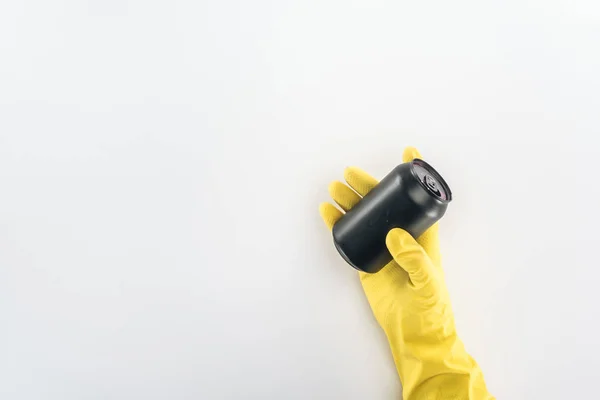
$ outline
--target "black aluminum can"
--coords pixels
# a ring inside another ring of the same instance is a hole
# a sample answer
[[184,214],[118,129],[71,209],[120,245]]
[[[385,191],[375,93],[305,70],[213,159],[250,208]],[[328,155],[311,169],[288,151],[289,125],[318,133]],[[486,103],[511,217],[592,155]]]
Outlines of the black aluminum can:
[[370,273],[376,273],[393,259],[387,248],[385,241],[387,233],[394,228],[403,228],[416,239],[443,216],[452,197],[449,186],[437,171],[423,160],[415,159],[410,162],[398,165],[372,190],[355,206],[342,217],[333,227],[333,236],[335,245],[342,257],[352,266],[358,270]]

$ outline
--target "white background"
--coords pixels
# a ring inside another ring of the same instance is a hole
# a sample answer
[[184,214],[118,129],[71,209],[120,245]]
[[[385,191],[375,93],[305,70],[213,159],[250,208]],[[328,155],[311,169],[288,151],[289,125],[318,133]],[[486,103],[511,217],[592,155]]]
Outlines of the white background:
[[594,1],[210,1],[3,0],[0,11],[0,399],[393,399],[402,391],[386,341],[371,314],[354,271],[341,260],[317,211],[331,180],[341,179],[344,166],[358,165],[380,178],[399,162],[404,145],[415,145],[449,182],[456,196],[441,225],[444,263],[460,335],[482,367],[491,392],[501,399],[579,399],[596,397],[600,375],[598,234],[599,212],[600,6]]

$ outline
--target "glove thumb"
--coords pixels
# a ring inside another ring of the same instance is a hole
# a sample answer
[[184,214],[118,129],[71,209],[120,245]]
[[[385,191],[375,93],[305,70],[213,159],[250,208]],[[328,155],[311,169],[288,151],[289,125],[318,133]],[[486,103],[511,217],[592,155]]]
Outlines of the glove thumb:
[[407,272],[414,287],[418,289],[429,283],[433,277],[433,264],[430,258],[425,251],[409,233],[404,230],[399,228],[395,228],[388,232],[386,239],[386,245],[393,258],[399,266]]

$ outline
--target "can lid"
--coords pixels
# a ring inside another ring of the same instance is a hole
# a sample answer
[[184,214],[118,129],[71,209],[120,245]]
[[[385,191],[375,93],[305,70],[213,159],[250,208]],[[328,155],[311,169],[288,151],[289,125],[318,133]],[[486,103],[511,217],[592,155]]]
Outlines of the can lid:
[[414,159],[411,163],[415,174],[419,181],[426,190],[441,201],[448,202],[452,200],[452,194],[450,188],[441,176],[431,165],[420,159]]

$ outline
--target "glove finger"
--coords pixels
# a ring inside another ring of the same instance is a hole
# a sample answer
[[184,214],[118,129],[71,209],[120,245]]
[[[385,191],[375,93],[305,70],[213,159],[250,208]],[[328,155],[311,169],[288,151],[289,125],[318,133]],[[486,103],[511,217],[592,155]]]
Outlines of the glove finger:
[[364,196],[378,184],[377,180],[362,170],[356,167],[347,167],[344,172],[344,177],[349,186],[362,196]]
[[327,227],[331,230],[336,222],[343,216],[343,213],[330,203],[325,202],[320,204],[319,208],[319,212],[321,216]]
[[349,210],[359,202],[361,198],[358,194],[348,187],[341,182],[337,181],[333,181],[329,186],[329,192],[334,201],[345,211]]
[[422,159],[422,155],[421,154],[415,147],[409,146],[404,149],[403,156],[403,162],[409,162],[416,158]]
[[434,278],[434,267],[430,258],[424,250],[409,233],[401,229],[397,228],[391,230],[386,237],[386,244],[393,258],[399,266],[407,272],[414,287],[419,289],[427,285]]

